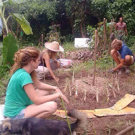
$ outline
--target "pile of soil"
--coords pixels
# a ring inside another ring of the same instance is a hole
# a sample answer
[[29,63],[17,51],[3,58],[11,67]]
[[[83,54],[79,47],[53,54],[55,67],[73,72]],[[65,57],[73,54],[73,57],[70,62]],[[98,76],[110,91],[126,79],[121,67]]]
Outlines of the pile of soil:
[[93,77],[84,77],[80,79],[76,79],[74,85],[75,89],[79,91],[78,92],[84,93],[85,91],[90,94],[97,94],[97,93],[101,95],[104,95],[105,93],[105,91],[107,80],[106,78],[98,77],[97,76],[94,82],[94,85],[93,82]]
[[93,51],[91,51],[91,50],[87,48],[88,49],[81,49],[71,52],[66,52],[65,56],[63,53],[63,56],[60,56],[65,58],[66,55],[66,58],[69,58],[73,60],[87,61],[91,59],[92,59],[93,55]]

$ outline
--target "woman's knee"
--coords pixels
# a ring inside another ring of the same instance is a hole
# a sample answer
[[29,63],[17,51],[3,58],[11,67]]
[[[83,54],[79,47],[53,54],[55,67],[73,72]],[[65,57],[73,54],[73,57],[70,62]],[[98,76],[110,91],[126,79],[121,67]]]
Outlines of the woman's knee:
[[56,112],[57,108],[57,103],[53,101],[49,102],[48,103],[48,111],[49,113],[53,113]]
[[128,64],[132,64],[132,57],[130,55],[126,55],[125,58],[125,62]]

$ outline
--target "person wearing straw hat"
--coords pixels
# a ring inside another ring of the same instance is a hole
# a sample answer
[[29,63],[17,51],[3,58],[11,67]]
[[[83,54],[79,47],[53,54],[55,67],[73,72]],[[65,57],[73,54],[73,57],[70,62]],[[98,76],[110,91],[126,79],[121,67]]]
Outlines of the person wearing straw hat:
[[[57,53],[60,52],[64,52],[64,50],[62,46],[61,47],[57,41],[52,41],[54,42],[46,42],[45,45],[45,49],[42,51],[40,59],[41,63],[40,64],[36,70],[38,74],[38,78],[41,79],[43,79],[44,78],[46,74],[50,73],[50,74],[54,80],[58,83],[59,79],[60,78],[56,77],[53,71],[54,70],[58,69],[58,68],[62,67],[62,65],[60,60],[61,59],[57,60]],[[71,61],[69,61],[69,65],[71,65]]]

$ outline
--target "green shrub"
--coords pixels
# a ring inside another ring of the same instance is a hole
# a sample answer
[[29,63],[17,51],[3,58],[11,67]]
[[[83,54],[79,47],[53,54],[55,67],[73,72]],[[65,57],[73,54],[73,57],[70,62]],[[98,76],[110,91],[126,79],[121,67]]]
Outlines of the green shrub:
[[10,66],[6,65],[1,65],[0,68],[0,78],[3,78],[7,73],[10,69]]

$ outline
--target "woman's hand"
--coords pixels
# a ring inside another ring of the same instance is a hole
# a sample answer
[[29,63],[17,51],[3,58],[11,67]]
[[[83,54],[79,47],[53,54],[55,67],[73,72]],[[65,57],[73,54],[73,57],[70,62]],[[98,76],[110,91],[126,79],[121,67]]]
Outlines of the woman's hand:
[[68,105],[69,103],[69,102],[66,96],[61,93],[63,92],[60,92],[60,96]]
[[64,95],[63,94],[60,89],[56,87],[55,91],[56,89],[56,93],[57,91],[59,93],[61,98],[68,104],[69,104],[69,102],[66,96]]
[[58,84],[59,80],[59,79],[60,78],[56,77],[54,78],[57,84]]

